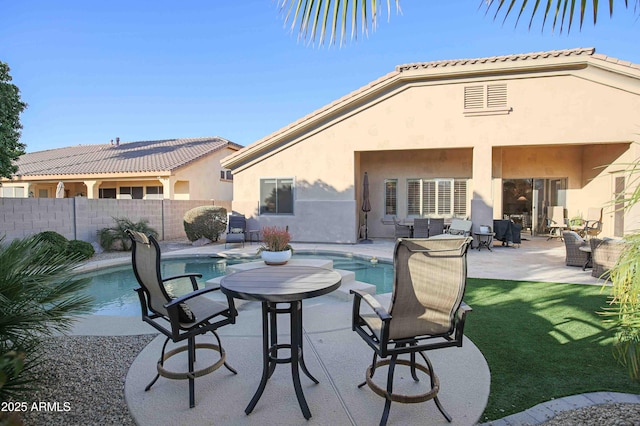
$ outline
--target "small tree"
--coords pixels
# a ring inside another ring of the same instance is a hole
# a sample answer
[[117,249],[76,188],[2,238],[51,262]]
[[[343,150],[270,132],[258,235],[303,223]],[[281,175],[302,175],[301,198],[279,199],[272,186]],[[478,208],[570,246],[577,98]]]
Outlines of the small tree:
[[28,105],[21,101],[19,88],[11,83],[12,79],[9,73],[11,68],[6,64],[0,61],[0,177],[11,178],[17,171],[17,167],[14,163],[19,157],[25,153],[25,145],[19,142],[22,126],[19,119],[22,112]]

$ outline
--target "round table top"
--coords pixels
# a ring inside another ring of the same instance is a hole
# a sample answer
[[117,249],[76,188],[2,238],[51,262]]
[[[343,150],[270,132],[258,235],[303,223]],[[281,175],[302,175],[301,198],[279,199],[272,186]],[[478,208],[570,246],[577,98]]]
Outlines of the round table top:
[[274,302],[290,302],[319,296],[332,292],[341,285],[341,275],[333,270],[310,266],[288,265],[266,266],[236,272],[223,277],[220,283],[221,290],[224,294],[236,298],[248,300]]

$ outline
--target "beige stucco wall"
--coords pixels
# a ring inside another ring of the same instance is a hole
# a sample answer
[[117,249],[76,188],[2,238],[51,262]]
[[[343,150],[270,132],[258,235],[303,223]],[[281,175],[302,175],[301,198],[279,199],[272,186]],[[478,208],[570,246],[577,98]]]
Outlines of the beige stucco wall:
[[[512,177],[568,177],[570,191],[567,198],[569,214],[607,203],[612,198],[610,168],[593,169],[600,164],[630,161],[638,156],[628,144],[637,138],[640,106],[640,85],[638,77],[591,67],[581,70],[519,73],[515,76],[431,80],[391,83],[377,92],[363,92],[351,102],[345,101],[341,107],[328,108],[317,121],[295,127],[274,138],[273,154],[235,170],[234,209],[256,217],[259,194],[259,179],[267,177],[292,177],[296,179],[296,212],[290,217],[260,217],[260,222],[286,224],[295,230],[294,238],[304,236],[304,240],[328,241],[336,234],[339,241],[354,242],[357,236],[362,173],[368,171],[372,196],[372,211],[369,215],[370,237],[392,236],[392,226],[382,224],[382,186],[385,178],[398,178],[401,186],[407,177],[444,177],[464,173],[472,179],[469,189],[474,223],[501,216],[501,179]],[[507,83],[509,113],[469,116],[463,110],[464,86],[490,83]],[[399,209],[406,212],[406,193],[399,192]]]
[[[165,193],[165,198],[179,199],[220,200],[231,200],[233,197],[233,185],[232,181],[220,179],[220,171],[224,169],[221,167],[220,160],[236,151],[226,148],[215,152],[202,159],[197,160],[182,168],[176,171],[175,175],[170,177],[172,189],[173,197],[167,197]],[[188,193],[179,190],[180,184],[176,187],[175,183],[180,181],[185,182],[189,182],[188,187]]]

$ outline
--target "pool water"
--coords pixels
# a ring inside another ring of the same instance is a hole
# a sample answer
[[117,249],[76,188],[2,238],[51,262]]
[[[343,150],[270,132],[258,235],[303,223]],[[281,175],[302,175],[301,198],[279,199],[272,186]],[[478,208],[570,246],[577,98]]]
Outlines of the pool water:
[[[140,305],[138,296],[134,289],[139,287],[130,264],[120,266],[106,268],[84,274],[92,280],[84,293],[93,297],[95,301],[93,313],[98,315],[117,316],[140,316]],[[393,277],[393,265],[388,263],[380,262],[376,265],[371,264],[370,260],[344,255],[295,254],[293,258],[316,258],[331,259],[335,269],[354,271],[357,280],[375,285],[377,294],[391,292]],[[162,260],[161,273],[163,277],[168,277],[188,273],[197,273],[202,274],[202,278],[197,278],[199,288],[204,288],[205,282],[209,279],[224,275],[229,265],[258,260],[254,259],[194,257],[188,258]],[[180,295],[192,291],[189,279],[180,279],[166,284],[167,290],[174,295]]]

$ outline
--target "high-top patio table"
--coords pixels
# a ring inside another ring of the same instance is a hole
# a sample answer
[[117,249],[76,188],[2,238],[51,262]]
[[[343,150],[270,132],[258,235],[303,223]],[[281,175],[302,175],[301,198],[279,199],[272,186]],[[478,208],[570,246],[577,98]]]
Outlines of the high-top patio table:
[[[231,297],[262,302],[263,354],[263,368],[261,381],[257,390],[245,411],[247,415],[252,412],[265,389],[267,381],[273,373],[277,364],[290,363],[296,395],[303,414],[306,419],[312,418],[300,382],[299,367],[315,384],[320,383],[310,373],[305,365],[303,351],[302,300],[330,293],[341,285],[341,275],[333,270],[310,266],[288,265],[260,267],[236,272],[226,276],[220,282],[221,291]],[[277,328],[277,314],[290,314],[291,343],[278,343]],[[290,358],[278,358],[278,349],[290,349]],[[289,308],[278,308],[277,304],[287,303]]]

